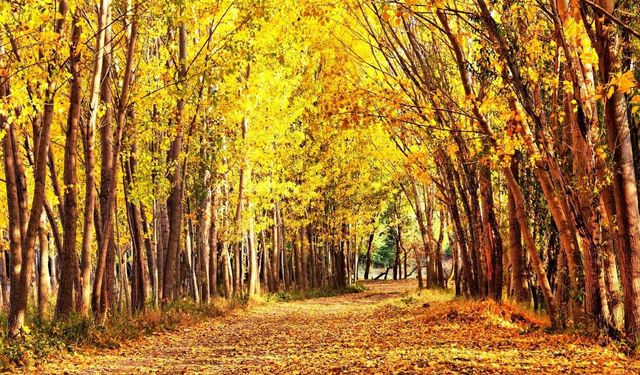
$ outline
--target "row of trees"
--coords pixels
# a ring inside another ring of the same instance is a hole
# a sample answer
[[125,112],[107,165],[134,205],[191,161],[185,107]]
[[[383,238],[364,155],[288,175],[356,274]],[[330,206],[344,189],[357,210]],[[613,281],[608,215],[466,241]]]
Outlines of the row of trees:
[[332,37],[330,18],[345,16],[343,7],[323,2],[240,1],[150,2],[101,0],[98,4],[81,0],[3,2],[0,6],[0,82],[4,201],[2,224],[7,252],[0,252],[3,303],[9,306],[9,337],[21,335],[29,305],[36,304],[40,315],[47,316],[49,302],[55,302],[55,319],[63,320],[75,313],[102,321],[111,313],[135,312],[185,297],[204,303],[216,297],[233,298],[268,291],[344,286],[357,279],[358,256],[391,189],[386,162],[397,153],[379,122],[356,119],[349,94],[356,91],[359,73],[344,46],[355,42]]
[[[640,222],[638,196],[639,147],[635,112],[640,98],[635,81],[638,38],[635,1],[583,0],[522,1],[420,2],[408,1],[364,1],[353,7],[351,13],[365,32],[356,31],[371,49],[360,58],[371,62],[366,71],[379,85],[374,95],[382,102],[369,107],[366,114],[384,121],[399,150],[406,156],[406,168],[413,177],[432,190],[443,217],[447,220],[453,252],[456,292],[466,295],[502,299],[507,280],[509,297],[529,304],[532,297],[548,314],[555,329],[573,325],[624,331],[633,342],[640,336]],[[415,208],[420,200],[409,184],[407,196],[413,197]],[[424,239],[426,250],[434,242]],[[425,214],[416,209],[418,219]],[[420,226],[421,233],[431,233]]]

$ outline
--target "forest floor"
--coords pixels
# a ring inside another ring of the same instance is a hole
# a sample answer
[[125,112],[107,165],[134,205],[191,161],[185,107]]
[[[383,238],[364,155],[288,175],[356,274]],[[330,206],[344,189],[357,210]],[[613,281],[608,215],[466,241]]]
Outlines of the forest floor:
[[459,300],[444,292],[415,292],[415,280],[368,282],[366,292],[290,302],[260,304],[174,331],[160,333],[124,343],[120,349],[104,350],[88,349],[72,355],[63,355],[28,371],[42,373],[206,373],[219,374],[272,373],[304,374],[353,373],[361,374],[464,373],[530,373],[534,371],[545,373],[640,373],[640,363],[625,356],[611,343],[599,342],[577,334],[546,334],[544,319],[514,307],[490,302]]

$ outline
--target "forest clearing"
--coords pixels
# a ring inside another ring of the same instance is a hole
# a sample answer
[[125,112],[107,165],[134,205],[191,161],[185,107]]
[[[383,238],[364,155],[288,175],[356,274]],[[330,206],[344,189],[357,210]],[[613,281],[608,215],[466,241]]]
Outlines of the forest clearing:
[[57,359],[39,369],[43,373],[129,373],[293,374],[332,374],[499,373],[503,374],[558,373],[632,374],[640,372],[640,361],[630,360],[613,345],[607,346],[580,335],[548,334],[544,330],[548,325],[548,320],[490,302],[454,300],[452,294],[439,291],[424,291],[420,296],[415,293],[415,280],[368,282],[366,291],[331,297],[264,305],[237,312],[190,327],[133,341],[116,350],[86,352]]
[[640,334],[640,0],[0,0],[0,327],[0,370],[63,372],[66,365],[101,371],[321,372],[637,372]]

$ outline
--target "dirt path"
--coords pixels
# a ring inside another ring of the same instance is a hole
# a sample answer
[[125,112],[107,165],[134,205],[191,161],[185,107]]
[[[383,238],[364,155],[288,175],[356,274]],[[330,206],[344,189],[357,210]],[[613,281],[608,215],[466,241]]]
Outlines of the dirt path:
[[376,374],[445,373],[530,373],[534,371],[572,373],[640,373],[640,366],[616,351],[581,337],[566,335],[549,335],[523,319],[522,315],[507,308],[486,302],[451,301],[448,295],[428,292],[417,298],[405,293],[415,287],[413,282],[378,282],[369,284],[366,292],[329,298],[266,305],[235,313],[174,332],[159,334],[128,343],[120,349],[73,356],[57,363],[50,363],[39,370],[43,373],[210,373],[214,374],[279,373],[299,374],[354,373]]

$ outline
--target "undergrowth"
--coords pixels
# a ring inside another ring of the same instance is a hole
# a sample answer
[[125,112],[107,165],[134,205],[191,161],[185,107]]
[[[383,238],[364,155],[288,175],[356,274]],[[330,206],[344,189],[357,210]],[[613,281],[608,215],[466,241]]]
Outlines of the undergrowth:
[[[0,339],[0,371],[9,371],[17,366],[24,366],[31,365],[53,354],[63,352],[72,352],[81,347],[106,348],[117,348],[121,342],[159,331],[173,330],[182,325],[195,323],[204,319],[222,315],[231,303],[199,305],[190,300],[184,299],[175,301],[157,309],[150,308],[133,316],[121,312],[112,313],[108,319],[103,323],[96,322],[93,317],[85,317],[73,314],[65,321],[56,321],[52,319],[42,319],[36,315],[34,311],[29,311],[24,329],[17,338],[10,340],[5,337]],[[1,312],[0,317],[0,325],[6,328],[7,318],[6,312]]]
[[[78,315],[72,315],[65,321],[56,321],[50,318],[41,319],[33,309],[28,312],[23,332],[17,338],[10,340],[5,337],[0,337],[0,372],[6,372],[19,367],[33,365],[54,354],[74,351],[82,347],[93,348],[118,348],[122,342],[161,331],[170,331],[186,325],[194,324],[208,318],[217,317],[232,309],[245,308],[251,304],[246,295],[229,301],[220,300],[206,305],[198,304],[189,299],[180,299],[158,308],[149,307],[146,311],[133,315],[114,311],[104,323],[96,322],[93,317],[85,317]],[[362,284],[355,284],[345,288],[282,292],[262,295],[254,298],[254,302],[263,303],[293,301],[314,298],[330,297],[350,293],[357,293],[366,289]],[[0,327],[7,327],[7,311],[0,311]],[[53,316],[53,305],[46,316]]]
[[358,293],[366,290],[365,284],[357,283],[341,288],[330,288],[316,289],[304,291],[285,291],[263,295],[257,298],[257,302],[287,302],[308,299],[333,297],[345,294]]

